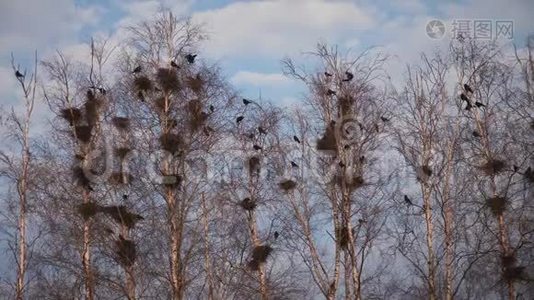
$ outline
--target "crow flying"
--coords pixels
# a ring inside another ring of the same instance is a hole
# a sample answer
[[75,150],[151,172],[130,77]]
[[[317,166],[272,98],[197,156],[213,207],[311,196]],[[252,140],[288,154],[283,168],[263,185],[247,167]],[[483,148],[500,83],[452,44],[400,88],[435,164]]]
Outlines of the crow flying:
[[296,136],[293,136],[293,140],[298,143],[300,144],[301,143],[300,139]]
[[188,62],[188,63],[193,64],[195,62],[195,58],[198,56],[195,54],[187,54],[185,57]]
[[473,91],[471,87],[467,84],[464,84],[464,90],[469,93],[473,93]]

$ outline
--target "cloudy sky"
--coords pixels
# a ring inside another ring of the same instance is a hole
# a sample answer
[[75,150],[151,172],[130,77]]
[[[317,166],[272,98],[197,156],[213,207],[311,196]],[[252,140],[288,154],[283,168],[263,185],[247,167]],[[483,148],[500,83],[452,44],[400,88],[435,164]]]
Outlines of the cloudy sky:
[[[203,59],[219,63],[232,83],[247,97],[257,97],[260,91],[264,99],[270,99],[281,104],[289,104],[301,97],[302,87],[281,74],[280,60],[285,56],[297,56],[304,51],[312,50],[315,44],[320,41],[336,44],[342,49],[357,52],[370,47],[375,47],[391,55],[390,72],[397,77],[402,74],[404,64],[415,60],[421,51],[430,51],[448,44],[454,20],[491,20],[494,34],[497,20],[513,21],[514,36],[512,41],[519,46],[524,44],[527,34],[534,32],[534,24],[531,20],[534,9],[534,0],[464,0],[460,1],[384,0],[325,1],[320,0],[240,1],[218,0],[157,0],[141,1],[119,0],[0,0],[0,105],[9,105],[16,101],[16,84],[10,64],[11,52],[23,66],[29,65],[33,51],[37,50],[41,58],[49,56],[59,49],[72,56],[79,57],[87,53],[90,36],[106,36],[118,41],[122,27],[150,18],[163,8],[168,8],[180,16],[190,16],[196,22],[204,24],[210,38],[204,45]],[[441,39],[432,39],[427,36],[426,29],[428,22],[435,19],[443,20],[447,34]]]

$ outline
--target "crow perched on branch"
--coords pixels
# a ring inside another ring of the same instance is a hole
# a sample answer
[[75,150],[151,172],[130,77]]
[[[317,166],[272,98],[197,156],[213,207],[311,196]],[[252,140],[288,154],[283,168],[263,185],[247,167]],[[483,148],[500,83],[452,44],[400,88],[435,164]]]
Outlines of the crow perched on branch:
[[298,143],[300,144],[301,143],[300,139],[296,136],[293,136],[293,140]]
[[179,68],[179,67],[173,59],[170,63],[171,67],[178,68]]
[[472,94],[473,92],[472,88],[467,84],[464,84],[464,90],[467,92]]
[[133,74],[140,73],[142,69],[140,65],[136,67],[132,72]]
[[15,75],[17,79],[22,79],[25,77],[22,73],[21,74],[19,70],[16,70]]
[[253,102],[247,99],[243,98],[243,100],[242,100],[244,105],[248,105]]
[[296,163],[292,161],[290,162],[292,167],[297,168],[299,167],[297,163],[296,165]]
[[324,75],[327,77],[331,77],[334,75],[330,74],[332,73],[324,72]]
[[478,108],[482,107],[486,107],[487,106],[482,103],[477,101],[476,100],[475,104]]
[[347,82],[352,80],[354,77],[354,76],[351,72],[347,71],[345,72],[346,78],[341,81],[346,82]]
[[328,89],[326,95],[328,96],[337,95],[337,92],[330,89]]
[[279,235],[279,233],[280,232],[276,231],[274,233],[274,238],[275,240],[278,239]]
[[187,54],[185,57],[188,62],[188,63],[193,64],[195,61],[196,56],[197,58],[197,54]]
[[254,150],[258,151],[263,149],[261,146],[254,144],[253,147]]
[[236,119],[236,123],[240,124],[239,123],[244,119],[244,116],[238,116]]
[[258,129],[259,133],[262,134],[267,134],[267,132],[263,127],[259,126]]
[[470,101],[470,100],[463,92],[460,96],[461,100],[465,101],[469,103]]

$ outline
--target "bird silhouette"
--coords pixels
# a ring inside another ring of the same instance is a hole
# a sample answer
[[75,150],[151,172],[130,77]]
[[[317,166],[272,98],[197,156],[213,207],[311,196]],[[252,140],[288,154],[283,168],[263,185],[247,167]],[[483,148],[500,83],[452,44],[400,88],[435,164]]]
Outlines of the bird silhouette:
[[267,134],[266,130],[262,127],[260,125],[258,128],[259,133],[262,134]]
[[292,167],[297,168],[299,168],[298,164],[296,164],[296,163],[292,161],[290,162]]
[[253,139],[255,137],[254,133],[250,133],[246,136],[250,139]]
[[274,233],[274,238],[275,240],[278,239],[279,235],[279,233],[280,232],[276,231]]
[[144,95],[142,91],[138,91],[137,95],[139,99],[143,102],[145,101],[145,99]]
[[253,147],[254,150],[258,151],[264,149],[262,147],[256,144],[254,144]]
[[478,108],[482,107],[486,107],[487,106],[482,103],[477,101],[476,100],[475,104]]
[[405,203],[409,205],[413,205],[412,201],[410,199],[407,195],[404,195],[404,199]]
[[20,79],[26,77],[18,70],[16,70],[15,74],[16,78]]
[[461,100],[465,101],[469,103],[470,101],[468,97],[463,93],[460,95]]
[[140,65],[136,67],[132,72],[132,73],[137,74],[135,73],[140,73],[142,68],[141,67]]
[[248,105],[253,102],[249,100],[248,100],[244,98],[243,99],[242,101],[244,105]]
[[472,133],[473,136],[478,138],[482,136],[481,135],[478,131],[474,130]]
[[301,143],[300,139],[296,136],[293,136],[293,140],[298,143],[300,144]]
[[101,87],[97,89],[99,90],[99,91],[102,95],[106,95],[107,92],[106,89],[105,89]]
[[466,106],[465,110],[470,111],[473,106],[472,106],[471,102],[467,102],[467,106]]
[[214,106],[212,105],[210,105],[209,108],[210,112],[212,112],[212,114],[215,110]]
[[193,64],[195,61],[196,56],[197,58],[197,54],[187,54],[185,57],[188,62],[188,63]]
[[464,84],[464,90],[469,93],[473,93],[473,91],[471,87],[467,84]]
[[345,72],[346,78],[341,81],[346,82],[347,82],[352,80],[354,77],[354,76],[351,72],[347,71]]
[[390,120],[388,118],[381,116],[380,119],[384,122],[389,122]]
[[365,156],[361,155],[363,156],[360,156],[359,161],[361,163],[363,163],[365,160]]
[[122,196],[123,200],[127,200],[128,199],[128,195],[125,194]]
[[513,171],[516,172],[520,169],[519,168],[517,165],[513,165]]
[[345,164],[341,161],[337,164],[342,168],[346,167],[345,166]]
[[236,119],[236,123],[240,124],[239,123],[244,119],[244,116],[238,116]]
[[326,95],[329,96],[336,95],[337,93],[337,92],[330,89],[328,89]]
[[171,67],[178,68],[179,68],[179,67],[173,59],[170,63]]
[[324,75],[327,77],[331,77],[334,75],[330,74],[332,73],[324,72]]

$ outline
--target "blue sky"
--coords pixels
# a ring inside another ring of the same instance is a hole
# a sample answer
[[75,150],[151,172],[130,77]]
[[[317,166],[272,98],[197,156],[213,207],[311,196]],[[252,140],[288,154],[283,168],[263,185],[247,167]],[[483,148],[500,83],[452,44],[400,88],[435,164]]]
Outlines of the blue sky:
[[170,8],[176,15],[189,16],[196,22],[203,23],[211,38],[204,44],[203,59],[219,63],[231,82],[247,97],[257,97],[261,89],[263,99],[269,99],[283,105],[296,103],[304,90],[302,86],[281,74],[280,60],[285,56],[298,57],[301,52],[311,50],[319,40],[339,45],[341,49],[352,49],[355,53],[372,46],[392,56],[388,70],[395,79],[401,79],[405,64],[416,60],[421,52],[447,47],[449,36],[439,40],[429,39],[425,31],[426,24],[433,19],[443,20],[450,32],[452,19],[466,19],[513,20],[515,33],[513,42],[522,47],[527,34],[534,32],[534,24],[531,20],[531,14],[534,10],[534,0],[474,0],[452,1],[392,0],[323,1],[315,0],[250,1],[166,0],[156,1],[104,0],[12,0],[0,2],[0,104],[7,105],[16,103],[16,84],[10,65],[10,53],[14,52],[18,60],[27,65],[33,51],[37,50],[41,58],[49,56],[58,48],[75,58],[83,56],[87,51],[87,43],[91,36],[104,35],[115,41],[120,41],[120,27],[152,18],[161,7]]

